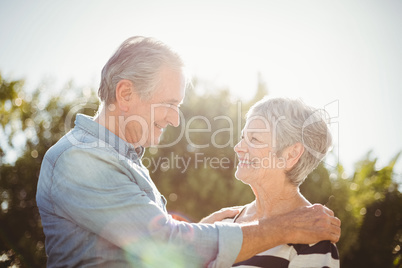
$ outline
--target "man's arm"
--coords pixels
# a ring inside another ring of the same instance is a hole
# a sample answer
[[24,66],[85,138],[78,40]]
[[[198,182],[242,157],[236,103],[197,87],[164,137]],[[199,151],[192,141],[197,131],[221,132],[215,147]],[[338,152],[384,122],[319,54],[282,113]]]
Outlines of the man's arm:
[[286,214],[281,215],[244,225],[242,225],[243,237],[242,247],[235,262],[242,261],[248,259],[256,254],[282,244],[291,243],[296,243],[309,244],[318,242],[324,240],[329,240],[335,243],[339,240],[340,234],[340,220],[334,216],[333,212],[327,208],[316,203],[315,205],[298,209]]
[[95,234],[114,245],[122,249],[140,265],[142,256],[155,251],[177,252],[173,256],[181,256],[176,259],[171,259],[165,254],[153,258],[153,262],[168,259],[173,263],[188,262],[194,264],[199,261],[199,266],[222,267],[229,267],[233,264],[242,244],[242,232],[240,226],[232,223],[203,224],[187,223],[173,220],[163,209],[163,205],[156,202],[162,201],[156,188],[152,188],[145,173],[133,168],[101,148],[94,148],[90,150],[82,150],[76,146],[61,154],[53,170],[51,190],[47,193],[51,198],[53,211],[61,219],[65,219],[83,230]]

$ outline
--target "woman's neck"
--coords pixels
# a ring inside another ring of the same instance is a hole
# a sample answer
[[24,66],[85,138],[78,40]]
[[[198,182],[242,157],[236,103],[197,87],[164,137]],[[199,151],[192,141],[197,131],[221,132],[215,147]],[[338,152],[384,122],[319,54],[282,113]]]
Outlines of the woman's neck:
[[277,215],[286,213],[303,206],[312,205],[299,191],[299,187],[291,184],[284,180],[284,183],[278,184],[255,185],[251,187],[256,197],[256,199],[245,208],[236,220],[236,222],[248,222],[257,220],[263,218],[268,218]]

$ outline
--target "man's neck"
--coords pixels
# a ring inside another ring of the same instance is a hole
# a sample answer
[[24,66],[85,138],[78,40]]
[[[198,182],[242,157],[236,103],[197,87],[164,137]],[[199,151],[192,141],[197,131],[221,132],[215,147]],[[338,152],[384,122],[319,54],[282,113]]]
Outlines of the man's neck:
[[120,118],[125,116],[118,110],[114,104],[109,105],[102,105],[98,112],[94,117],[94,121],[103,126],[121,139],[128,143],[132,144],[135,148],[144,146],[136,141],[141,140],[128,135],[131,133],[125,131],[127,130],[122,128],[127,126],[123,122],[120,126],[121,121],[124,122],[125,118]]
[[[107,105],[102,105],[97,113],[94,118],[94,121],[103,126],[111,132],[125,141],[127,141],[124,136],[122,131],[119,128],[118,116],[116,112],[116,109],[112,110],[111,111]],[[113,107],[116,107],[113,105],[112,103]]]

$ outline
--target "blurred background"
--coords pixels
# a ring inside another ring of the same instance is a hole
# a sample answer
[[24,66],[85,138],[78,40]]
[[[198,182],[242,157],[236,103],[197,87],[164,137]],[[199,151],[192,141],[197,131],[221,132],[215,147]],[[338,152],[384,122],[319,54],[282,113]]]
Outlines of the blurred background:
[[[153,36],[169,44],[183,56],[193,77],[193,87],[188,89],[182,109],[186,121],[197,115],[207,116],[212,124],[211,133],[193,133],[190,139],[197,144],[210,144],[213,132],[230,126],[226,120],[213,120],[222,115],[231,117],[235,126],[243,126],[245,113],[250,106],[265,95],[298,98],[315,107],[326,110],[331,118],[331,126],[335,139],[334,148],[323,164],[313,172],[302,186],[303,194],[312,202],[327,204],[342,221],[342,237],[338,244],[342,267],[402,267],[402,208],[401,183],[402,161],[398,157],[402,149],[402,125],[399,117],[402,113],[402,72],[401,1],[350,0],[332,1],[319,0],[303,1],[168,1],[52,1],[48,0],[26,1],[0,1],[0,267],[44,267],[46,262],[43,234],[35,201],[36,187],[41,160],[46,150],[73,126],[70,116],[78,112],[94,115],[98,102],[96,94],[102,67],[122,41],[133,35]],[[233,178],[236,162],[232,147],[240,136],[236,127],[232,137],[229,132],[221,132],[212,138],[223,146],[198,149],[188,144],[188,139],[182,138],[174,148],[151,148],[146,154],[151,172],[155,183],[168,200],[168,210],[194,222],[221,207],[244,204],[254,199],[250,188]],[[196,165],[196,155],[231,159],[226,168]],[[189,168],[174,166],[155,166],[157,159],[172,159],[172,153],[190,160]],[[180,129],[169,128],[164,134],[162,144],[168,144],[180,135]],[[202,121],[194,120],[191,128],[206,128]]]

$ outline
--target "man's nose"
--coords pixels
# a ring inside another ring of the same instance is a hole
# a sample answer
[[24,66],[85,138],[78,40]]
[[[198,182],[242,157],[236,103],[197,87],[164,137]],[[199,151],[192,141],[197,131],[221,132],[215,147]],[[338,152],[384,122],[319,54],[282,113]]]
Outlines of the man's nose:
[[167,120],[171,126],[178,127],[180,124],[180,111],[178,107],[169,107],[168,110],[167,116]]

